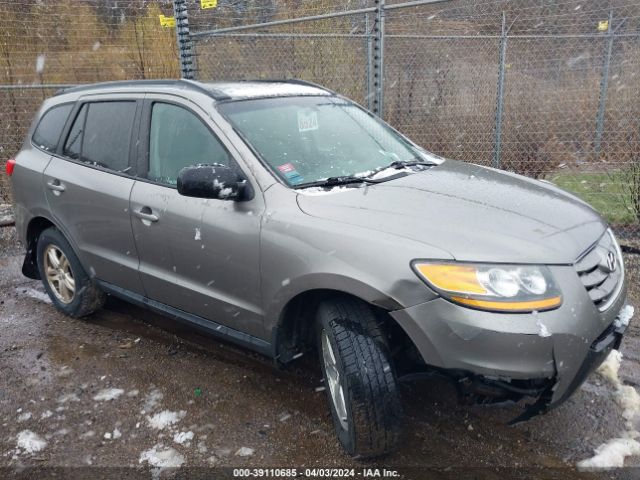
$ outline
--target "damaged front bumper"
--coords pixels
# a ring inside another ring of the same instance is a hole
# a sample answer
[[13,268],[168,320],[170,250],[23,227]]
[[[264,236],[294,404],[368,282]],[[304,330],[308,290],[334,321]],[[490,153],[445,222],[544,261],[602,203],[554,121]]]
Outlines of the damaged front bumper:
[[590,346],[588,353],[582,364],[569,384],[564,390],[562,395],[554,399],[553,391],[559,383],[553,382],[547,389],[541,393],[536,402],[531,405],[520,415],[510,422],[511,425],[526,421],[538,415],[543,414],[560,405],[572,395],[584,382],[604,361],[610,352],[615,349],[619,349],[624,334],[629,324],[619,323],[618,325],[615,320]]
[[526,314],[509,314],[478,311],[459,306],[441,298],[390,313],[416,346],[425,364],[453,377],[463,392],[479,392],[481,396],[489,397],[495,391],[495,398],[516,400],[527,397],[537,400],[511,423],[524,421],[560,405],[575,392],[585,380],[604,360],[610,351],[620,345],[626,326],[618,317],[626,302],[625,287],[613,304],[604,312],[600,312],[590,299],[572,267],[554,267],[554,275],[563,287],[563,305],[554,311]]

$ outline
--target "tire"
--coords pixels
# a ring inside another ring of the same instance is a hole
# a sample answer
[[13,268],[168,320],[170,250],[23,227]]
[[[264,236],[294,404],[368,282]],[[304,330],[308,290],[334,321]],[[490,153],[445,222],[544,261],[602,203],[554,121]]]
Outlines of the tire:
[[[105,301],[105,295],[89,277],[84,270],[69,243],[59,230],[53,227],[43,230],[38,239],[37,248],[37,262],[39,271],[44,287],[56,308],[66,315],[77,318],[83,317],[91,314],[102,307]],[[58,264],[63,271],[65,280],[61,280],[62,272],[54,267],[55,263],[49,254],[52,253],[58,260]],[[50,282],[47,272],[47,267],[56,272],[55,277],[59,280]]]
[[[398,386],[384,334],[371,307],[362,301],[348,297],[337,297],[320,304],[317,311],[318,347],[325,388],[336,432],[340,442],[347,453],[356,458],[369,458],[383,455],[395,450],[401,436],[403,416]],[[329,345],[334,355],[335,365],[333,372],[325,360]],[[338,400],[334,400],[333,391],[342,386],[344,409]],[[340,382],[332,390],[331,377],[336,371]],[[341,415],[340,411],[346,412],[346,419]]]

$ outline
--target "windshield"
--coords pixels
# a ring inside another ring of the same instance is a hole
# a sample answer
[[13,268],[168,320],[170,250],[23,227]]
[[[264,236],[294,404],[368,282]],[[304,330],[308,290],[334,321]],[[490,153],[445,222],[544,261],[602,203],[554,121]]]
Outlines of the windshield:
[[377,172],[393,163],[418,161],[440,163],[440,159],[431,155],[409,142],[379,119],[356,105],[338,97],[319,96],[315,97],[285,97],[233,102],[219,105],[219,109],[275,173],[289,185],[300,187],[329,178],[350,176],[365,176]]

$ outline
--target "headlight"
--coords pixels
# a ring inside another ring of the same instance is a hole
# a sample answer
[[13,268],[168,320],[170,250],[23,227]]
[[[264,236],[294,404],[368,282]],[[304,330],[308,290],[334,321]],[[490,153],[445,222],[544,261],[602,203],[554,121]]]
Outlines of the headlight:
[[527,312],[549,310],[559,307],[562,302],[560,290],[555,284],[551,273],[546,266],[487,264],[474,264],[418,261],[414,261],[412,265],[415,272],[430,286],[444,297],[458,304],[483,310],[513,312]]

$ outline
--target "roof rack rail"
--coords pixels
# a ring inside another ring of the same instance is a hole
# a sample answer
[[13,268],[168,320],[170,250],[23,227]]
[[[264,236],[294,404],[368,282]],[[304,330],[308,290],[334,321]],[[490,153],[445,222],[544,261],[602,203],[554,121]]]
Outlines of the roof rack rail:
[[231,98],[226,94],[212,87],[208,88],[204,87],[201,83],[195,80],[187,79],[181,79],[177,81],[177,82],[191,86],[193,89],[212,97],[216,100],[227,100]]
[[228,96],[214,89],[207,89],[200,83],[196,81],[183,79],[162,79],[158,80],[134,80],[112,81],[80,85],[59,90],[56,95],[64,93],[72,93],[86,91],[112,88],[119,87],[154,86],[183,86],[200,92],[212,97],[216,100],[228,99]]

